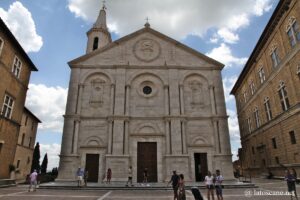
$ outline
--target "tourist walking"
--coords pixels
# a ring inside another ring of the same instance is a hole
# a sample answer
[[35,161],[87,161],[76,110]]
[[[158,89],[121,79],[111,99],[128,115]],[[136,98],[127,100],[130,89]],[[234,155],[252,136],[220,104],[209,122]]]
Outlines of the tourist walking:
[[178,191],[179,181],[179,177],[176,172],[174,169],[173,174],[170,181],[168,182],[168,186],[171,182],[172,184],[172,186],[174,194],[174,200],[178,200]]
[[287,181],[288,193],[289,191],[291,195],[291,199],[293,199],[293,196],[297,197],[295,198],[298,199],[296,189],[296,173],[292,171],[294,170],[286,170],[285,180]]
[[126,186],[129,186],[129,182],[131,186],[133,186],[132,179],[132,173],[133,175],[132,170],[132,166],[130,166],[128,170],[128,180],[126,184]]
[[33,191],[36,191],[37,185],[37,179],[38,173],[37,175],[37,170],[35,170],[30,174],[29,178],[30,182],[30,186],[29,187],[28,192],[30,192],[32,187],[33,187]]
[[147,183],[148,181],[148,170],[149,169],[145,168],[143,174],[143,183]]
[[76,173],[78,186],[79,187],[83,186],[82,185],[83,178],[84,172],[80,167],[79,167]]
[[209,170],[207,176],[205,176],[205,183],[207,190],[207,199],[210,200],[210,196],[212,196],[212,200],[214,200],[214,181],[215,181],[213,176],[212,175],[210,171]]
[[184,175],[182,174],[180,174],[179,177],[178,188],[179,192],[178,196],[178,200],[186,200],[185,189]]
[[87,186],[87,182],[89,174],[87,169],[86,171],[85,169],[84,174],[84,182],[85,188]]
[[107,177],[107,183],[109,183],[109,185],[111,180],[112,174],[111,168],[108,168],[107,173],[106,179]]
[[215,186],[217,198],[219,200],[223,200],[222,189],[222,183],[224,179],[222,175],[220,174],[220,170],[216,170]]

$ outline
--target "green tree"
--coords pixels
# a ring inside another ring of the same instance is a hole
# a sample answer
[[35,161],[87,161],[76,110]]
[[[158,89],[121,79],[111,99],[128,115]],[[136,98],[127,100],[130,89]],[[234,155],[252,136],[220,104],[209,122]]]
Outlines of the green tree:
[[47,171],[48,160],[47,153],[46,153],[43,159],[41,166],[41,173],[45,174]]
[[38,173],[40,170],[40,147],[39,142],[37,142],[35,147],[34,149],[32,163],[31,169],[31,173],[35,170],[37,170]]

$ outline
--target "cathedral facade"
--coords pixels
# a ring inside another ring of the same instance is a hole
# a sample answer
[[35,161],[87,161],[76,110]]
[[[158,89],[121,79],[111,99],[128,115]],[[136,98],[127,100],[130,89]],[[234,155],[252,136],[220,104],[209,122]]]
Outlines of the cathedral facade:
[[233,177],[230,142],[221,73],[224,65],[212,59],[151,28],[147,21],[145,27],[113,42],[106,25],[106,12],[103,7],[95,24],[87,33],[88,41],[86,54],[70,62],[71,73],[66,111],[65,116],[58,179],[69,180],[74,179],[78,167],[84,168],[89,171],[89,181],[96,182],[102,182],[109,167],[112,171],[112,181],[123,181],[127,180],[129,165],[133,170],[133,180],[139,182],[143,181],[143,171],[147,168],[150,182],[162,182],[168,180],[173,170],[184,174],[187,181],[202,181],[208,170],[213,171],[220,169],[226,180]]

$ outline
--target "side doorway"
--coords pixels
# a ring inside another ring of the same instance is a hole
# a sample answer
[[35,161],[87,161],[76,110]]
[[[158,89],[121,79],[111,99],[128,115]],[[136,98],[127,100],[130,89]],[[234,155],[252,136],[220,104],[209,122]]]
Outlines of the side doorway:
[[99,168],[99,154],[86,154],[86,161],[85,170],[89,171],[88,172],[88,177],[87,181],[90,182],[98,182]]
[[194,153],[195,170],[195,178],[196,182],[204,181],[205,177],[206,176],[208,171],[207,160],[207,153]]

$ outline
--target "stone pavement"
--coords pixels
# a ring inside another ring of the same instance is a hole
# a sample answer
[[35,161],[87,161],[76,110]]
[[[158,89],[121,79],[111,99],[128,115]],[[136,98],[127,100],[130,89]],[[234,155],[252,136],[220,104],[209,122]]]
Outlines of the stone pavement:
[[[62,200],[64,199],[69,200],[73,199],[94,200],[141,200],[153,199],[172,200],[172,191],[166,190],[108,190],[87,190],[79,188],[75,190],[61,189],[60,190],[54,189],[39,189],[35,192],[27,192],[28,186],[24,185],[19,185],[16,187],[4,188],[0,189],[0,200],[51,200],[53,199],[58,200]],[[266,192],[272,193],[277,192],[287,192],[286,184],[284,181],[276,180],[270,180],[256,179],[252,181],[259,187],[257,188],[244,188],[228,189],[224,189],[224,199],[227,200],[270,200],[291,200],[290,196],[282,195],[267,195]],[[192,200],[194,199],[191,192],[188,189],[186,192],[188,200]],[[201,192],[206,199],[205,193],[205,189],[200,189]],[[300,192],[300,185],[296,185],[298,186],[298,195]],[[263,195],[257,195],[260,193],[266,193]],[[252,194],[255,192],[256,195]]]

